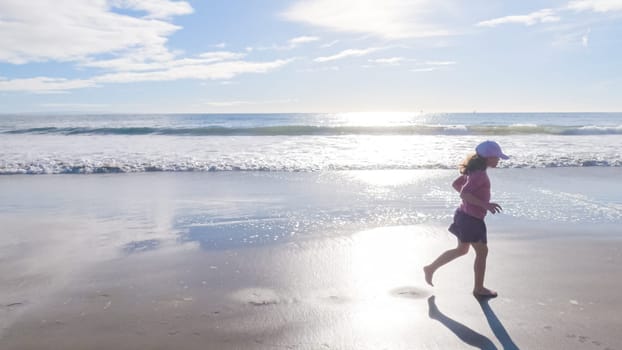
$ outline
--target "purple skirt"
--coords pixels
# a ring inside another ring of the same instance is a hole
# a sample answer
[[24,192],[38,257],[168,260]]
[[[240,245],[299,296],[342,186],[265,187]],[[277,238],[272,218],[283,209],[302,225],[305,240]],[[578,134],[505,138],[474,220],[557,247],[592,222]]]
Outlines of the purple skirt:
[[448,229],[452,233],[462,242],[467,243],[473,243],[480,242],[487,243],[487,229],[484,220],[471,216],[457,209],[454,215],[454,221]]

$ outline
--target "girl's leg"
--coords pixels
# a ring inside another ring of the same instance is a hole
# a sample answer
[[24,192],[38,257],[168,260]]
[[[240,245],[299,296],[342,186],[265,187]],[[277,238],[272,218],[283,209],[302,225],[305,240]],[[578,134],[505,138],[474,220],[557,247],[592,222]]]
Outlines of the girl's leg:
[[433,286],[432,280],[434,272],[439,268],[444,265],[457,258],[468,253],[469,249],[469,243],[465,243],[458,241],[458,244],[456,248],[448,250],[443,253],[433,262],[429,265],[425,266],[423,269],[425,275],[425,279],[428,284]]
[[473,293],[477,296],[497,297],[497,293],[484,287],[484,281],[486,266],[486,261],[488,253],[488,248],[486,243],[480,242],[471,244],[475,251],[476,255],[474,265],[474,286]]

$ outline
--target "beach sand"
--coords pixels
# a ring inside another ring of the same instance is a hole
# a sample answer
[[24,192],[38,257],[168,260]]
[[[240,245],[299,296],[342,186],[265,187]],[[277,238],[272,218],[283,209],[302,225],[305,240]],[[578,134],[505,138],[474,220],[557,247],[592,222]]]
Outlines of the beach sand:
[[[370,178],[369,173],[319,175],[315,174],[168,174],[83,176],[3,177],[0,181],[2,187],[0,249],[0,349],[470,349],[621,349],[622,304],[618,301],[622,272],[622,242],[611,229],[616,222],[615,211],[598,209],[612,221],[596,226],[587,222],[560,223],[554,220],[526,222],[506,214],[489,220],[489,256],[486,284],[500,293],[498,298],[482,301],[471,296],[473,252],[442,268],[434,277],[435,287],[426,285],[420,268],[456,243],[445,227],[455,201],[442,187],[456,174],[452,172],[393,172],[388,186],[385,173]],[[589,184],[595,174],[574,169],[575,175],[562,175],[573,181]],[[499,170],[499,183],[531,170]],[[521,184],[497,194],[503,199],[521,191]],[[599,179],[615,179],[619,172],[606,170]],[[554,184],[558,175],[547,173]]]

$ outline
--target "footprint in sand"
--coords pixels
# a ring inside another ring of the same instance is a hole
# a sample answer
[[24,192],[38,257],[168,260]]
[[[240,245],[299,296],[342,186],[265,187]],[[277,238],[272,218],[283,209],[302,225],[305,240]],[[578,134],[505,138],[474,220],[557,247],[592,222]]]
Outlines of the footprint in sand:
[[6,308],[11,308],[18,307],[24,305],[24,303],[22,302],[13,302],[15,303],[11,303],[4,305]]
[[350,298],[343,296],[335,295],[331,295],[326,298],[332,303],[339,304],[344,304],[350,302],[351,300]]
[[[589,336],[578,335],[570,333],[571,334],[566,334],[567,338],[575,339],[579,342],[583,344],[590,343],[595,346],[600,347],[604,346],[605,345],[601,342],[597,340],[591,340]],[[605,350],[614,350],[608,346],[603,349]]]
[[414,299],[424,299],[430,296],[429,292],[419,288],[406,286],[407,287],[402,287],[392,290],[390,294],[397,297],[409,298]]
[[232,293],[231,297],[236,300],[241,302],[255,306],[260,306],[275,305],[281,303],[283,300],[274,290],[262,288],[248,288],[246,289],[242,289]]

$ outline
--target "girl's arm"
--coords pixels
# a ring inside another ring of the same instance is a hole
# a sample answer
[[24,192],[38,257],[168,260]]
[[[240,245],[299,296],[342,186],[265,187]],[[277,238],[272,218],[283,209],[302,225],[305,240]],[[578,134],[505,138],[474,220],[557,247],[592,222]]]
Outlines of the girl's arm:
[[503,209],[499,204],[491,202],[485,202],[481,200],[474,195],[469,192],[461,192],[460,196],[462,200],[469,203],[483,208],[489,211],[493,214],[498,213]]
[[465,183],[466,183],[467,177],[466,175],[462,175],[457,178],[456,178],[452,184],[452,186],[457,192],[461,192],[461,190]]

